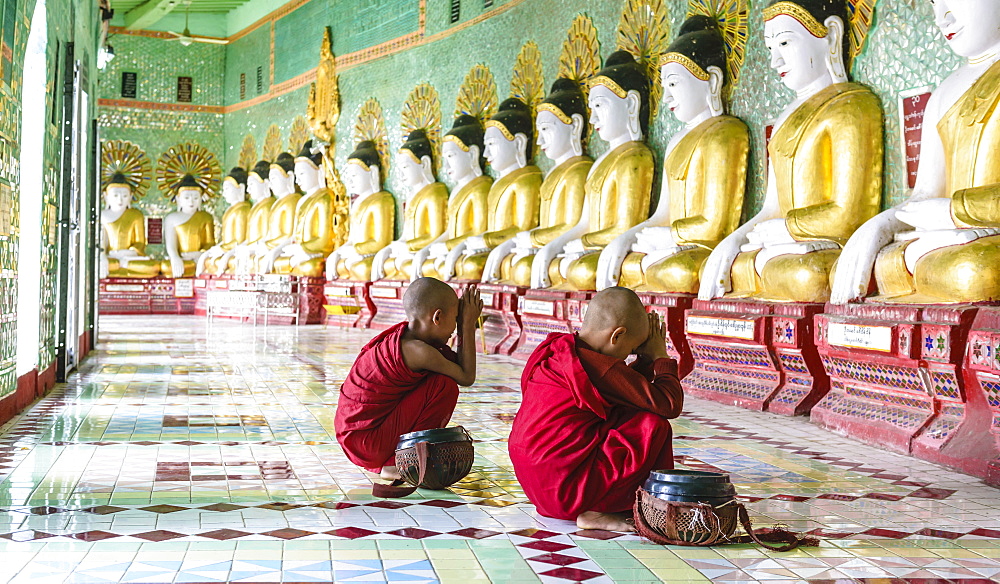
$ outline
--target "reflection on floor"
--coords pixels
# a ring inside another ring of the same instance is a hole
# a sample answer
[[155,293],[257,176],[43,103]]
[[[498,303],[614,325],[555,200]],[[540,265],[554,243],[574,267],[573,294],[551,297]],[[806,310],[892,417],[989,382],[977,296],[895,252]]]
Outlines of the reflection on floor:
[[751,546],[666,548],[614,533],[578,531],[573,524],[538,516],[517,485],[504,444],[518,401],[519,364],[505,358],[483,357],[478,383],[463,394],[453,421],[468,428],[478,442],[475,472],[452,491],[423,491],[403,500],[372,500],[372,478],[346,461],[332,434],[338,385],[369,332],[303,327],[252,327],[188,317],[104,318],[99,347],[78,375],[3,429],[0,439],[0,579],[22,582],[455,582],[768,582],[991,582],[1000,577],[1000,492],[966,476],[839,438],[798,419],[792,420],[691,400],[674,427],[677,462],[684,467],[728,471],[762,526],[779,523],[823,537],[822,547],[776,555]]

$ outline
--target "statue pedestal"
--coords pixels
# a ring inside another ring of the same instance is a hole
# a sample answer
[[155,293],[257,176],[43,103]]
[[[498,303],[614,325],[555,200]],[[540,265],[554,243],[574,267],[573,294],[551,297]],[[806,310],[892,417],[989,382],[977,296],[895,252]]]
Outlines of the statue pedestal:
[[211,318],[228,318],[257,323],[261,320],[266,324],[318,324],[322,322],[323,306],[322,279],[280,275],[256,275],[246,276],[224,275],[220,276],[207,276],[203,288],[206,299],[206,315]]
[[407,319],[403,308],[402,297],[409,285],[409,281],[397,280],[380,280],[372,283],[370,291],[370,298],[375,307],[374,316],[370,322],[370,327],[377,330],[383,330]]
[[103,314],[123,315],[132,314],[194,314],[196,301],[191,279],[177,279],[162,277],[154,278],[103,278],[99,280],[98,301],[99,312]]
[[195,310],[194,314],[200,316],[206,316],[208,312],[209,295],[216,290],[229,290],[229,281],[235,276],[229,275],[212,275],[204,274],[195,278],[194,284],[195,298]]
[[518,308],[527,288],[510,285],[481,283],[479,288],[484,306],[483,311],[483,332],[485,339],[485,351],[492,354],[510,355],[516,348],[521,338],[522,329],[521,318]]
[[357,282],[336,280],[331,282],[326,282],[323,291],[325,298],[323,306],[327,313],[326,320],[326,325],[333,325],[343,328],[368,328],[377,309],[370,295],[371,282]]
[[[973,458],[974,465],[979,466],[985,461],[985,472],[967,471],[985,478],[986,482],[995,486],[1000,486],[1000,307],[980,308],[974,319],[965,354],[964,380],[967,409],[965,423],[959,427],[951,442],[939,451],[948,457]],[[923,458],[929,454],[923,450],[923,444],[918,444],[914,453]]]
[[667,354],[678,362],[678,376],[683,379],[693,368],[693,357],[684,330],[684,316],[686,311],[691,308],[695,295],[643,292],[638,294],[648,311],[658,313],[667,325]]
[[591,291],[571,291],[544,289],[527,289],[520,299],[518,310],[521,319],[522,333],[513,353],[515,357],[526,359],[550,332],[576,332],[581,327],[587,304],[597,292]]
[[685,315],[685,331],[694,362],[692,372],[681,381],[685,391],[700,397],[759,411],[765,410],[786,415],[804,414],[829,391],[829,380],[822,366],[812,334],[814,316],[823,310],[823,304],[799,303],[773,303],[741,299],[718,299],[711,301],[694,300]]

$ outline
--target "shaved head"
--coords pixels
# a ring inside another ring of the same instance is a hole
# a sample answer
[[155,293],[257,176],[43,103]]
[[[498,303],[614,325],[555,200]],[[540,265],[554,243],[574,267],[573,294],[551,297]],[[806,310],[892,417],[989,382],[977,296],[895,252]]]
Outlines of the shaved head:
[[583,330],[602,331],[623,327],[630,331],[638,333],[648,326],[648,318],[643,304],[635,292],[630,289],[622,287],[611,287],[599,292],[590,300],[583,324]]
[[422,277],[410,284],[403,297],[403,306],[408,320],[412,321],[422,316],[431,315],[437,310],[445,311],[453,305],[457,305],[458,301],[456,293],[450,286],[439,280],[429,277]]

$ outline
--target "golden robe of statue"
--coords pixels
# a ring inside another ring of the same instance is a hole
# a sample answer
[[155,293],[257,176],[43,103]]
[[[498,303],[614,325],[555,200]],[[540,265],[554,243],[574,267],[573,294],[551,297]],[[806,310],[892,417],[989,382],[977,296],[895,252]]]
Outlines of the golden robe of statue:
[[335,241],[333,219],[334,200],[331,191],[322,187],[299,200],[293,236],[294,243],[300,245],[305,252],[312,255],[320,254],[295,266],[291,266],[289,256],[275,259],[273,273],[312,277],[319,277],[323,275],[326,259],[335,248]]
[[667,184],[663,191],[664,196],[669,196],[670,226],[674,242],[681,250],[649,266],[644,272],[641,266],[645,253],[628,253],[624,261],[619,285],[639,290],[693,294],[698,292],[700,270],[716,245],[739,226],[746,183],[746,175],[749,147],[749,130],[744,122],[732,116],[722,115],[710,118],[689,131],[674,147],[665,159],[663,179]]
[[808,99],[793,112],[773,135],[768,148],[782,214],[789,232],[798,242],[819,241],[832,242],[838,246],[806,253],[780,255],[766,262],[759,275],[754,267],[758,251],[739,253],[732,267],[732,297],[752,297],[766,300],[804,302],[826,302],[830,295],[830,274],[843,245],[859,226],[878,213],[881,193],[883,149],[882,111],[877,97],[867,87],[852,83],[838,83],[827,87]]
[[[274,201],[268,214],[267,229],[263,242],[268,249],[274,249],[294,235],[298,204],[302,194],[294,192]],[[258,266],[255,273],[262,273],[265,266],[263,256],[258,256]]]
[[[245,239],[242,245],[252,245],[257,243],[264,239],[267,234],[268,222],[270,211],[276,200],[273,195],[270,195],[253,204],[248,213]],[[234,273],[237,268],[237,259],[234,257],[229,260],[226,270],[227,273]]]
[[[431,243],[445,231],[447,222],[448,192],[444,184],[439,182],[434,182],[420,189],[407,204],[404,213],[403,237],[407,251],[411,254],[424,248]],[[395,257],[387,259],[385,265],[385,275],[386,279],[410,280],[412,276],[412,255],[400,258]]]
[[[224,213],[222,219],[222,229],[220,247],[227,252],[246,240],[249,213],[252,205],[246,201],[242,201],[229,207]],[[216,275],[223,273],[227,266],[218,265],[222,257],[215,259],[207,259],[205,263],[205,273]]]
[[[488,226],[487,198],[493,183],[492,177],[480,176],[473,179],[457,191],[453,193],[448,205],[447,239],[445,243],[450,251],[470,237],[482,234],[487,230]],[[437,268],[429,258],[424,262],[421,272],[423,276],[439,278]]]
[[[187,221],[174,227],[177,238],[177,251],[181,254],[205,251],[215,245],[215,229],[213,215],[200,209],[192,215]],[[194,276],[197,261],[185,260],[183,277],[190,277]],[[171,260],[167,259],[161,262],[161,271],[165,274],[172,274]]]
[[355,281],[370,281],[374,254],[392,242],[395,230],[395,213],[396,205],[394,197],[386,191],[380,191],[367,196],[351,212],[351,216],[349,236],[357,253],[365,257],[349,266],[344,258],[340,258],[337,267],[338,277]]
[[[144,255],[147,242],[144,216],[139,210],[129,207],[115,221],[103,224],[104,232],[106,236],[108,252],[133,250],[139,255]],[[128,261],[125,268],[117,258],[108,258],[109,277],[125,278],[151,278],[160,274],[161,260],[143,259]]]

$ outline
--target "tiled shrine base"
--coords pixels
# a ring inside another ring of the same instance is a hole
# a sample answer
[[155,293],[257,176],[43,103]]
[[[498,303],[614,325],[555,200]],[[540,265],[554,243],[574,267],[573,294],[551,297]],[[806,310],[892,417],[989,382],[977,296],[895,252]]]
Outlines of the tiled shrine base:
[[338,387],[358,350],[375,332],[316,327],[250,327],[226,320],[206,328],[197,317],[154,317],[138,326],[134,318],[104,317],[99,346],[77,374],[0,431],[0,580],[19,582],[312,582],[571,583],[643,582],[990,583],[1000,578],[1000,492],[966,475],[834,435],[802,419],[775,416],[690,398],[674,427],[675,460],[679,467],[729,472],[759,527],[779,523],[821,537],[821,546],[782,554],[747,545],[694,548],[655,546],[632,535],[578,530],[573,523],[540,517],[519,488],[507,455],[506,440],[518,404],[520,364],[505,356],[482,356],[477,384],[464,389],[452,421],[469,429],[477,441],[474,473],[448,491],[420,491],[402,500],[374,500],[369,494],[374,477],[348,463],[332,434]]
[[483,312],[482,338],[485,343],[484,349],[486,353],[508,355],[515,351],[521,339],[522,327],[522,318],[519,307],[527,288],[509,285],[483,283],[478,285],[484,305]]
[[103,278],[99,280],[98,305],[101,313],[111,315],[136,314],[144,315],[155,314],[173,314],[178,315],[193,314],[195,310],[195,294],[192,279],[157,278]]
[[900,306],[869,304],[854,304],[845,306],[828,306],[825,313],[817,317],[815,336],[832,385],[830,393],[811,411],[812,420],[829,429],[875,444],[944,464],[999,483],[996,412],[996,394],[990,395],[991,380],[996,377],[995,360],[986,348],[993,348],[997,309],[968,306]]
[[368,282],[356,282],[337,280],[328,282],[323,287],[325,301],[323,307],[326,312],[326,324],[344,328],[368,328],[375,314],[377,309],[371,298],[370,291],[372,283]]
[[648,311],[658,313],[667,325],[668,332],[667,345],[667,353],[678,362],[679,375],[683,378],[693,369],[693,356],[688,342],[684,332],[684,314],[690,308],[695,296],[687,295],[645,292],[647,293],[639,293],[640,298],[647,307]]
[[800,415],[808,412],[829,390],[829,380],[823,368],[812,333],[814,316],[823,310],[823,304],[793,303],[771,303],[737,299],[719,299],[710,301],[693,300],[691,309],[686,311],[684,325],[694,363],[692,372],[683,379],[684,388],[689,394],[728,404],[786,415]]
[[372,283],[370,291],[370,299],[374,306],[374,315],[369,324],[370,328],[377,330],[383,330],[395,324],[406,320],[406,316],[403,308],[402,297],[409,285],[408,281],[381,280]]
[[575,332],[579,330],[589,301],[596,293],[592,291],[569,291],[545,289],[527,289],[520,301],[520,313],[522,332],[512,356],[525,360],[550,332]]

